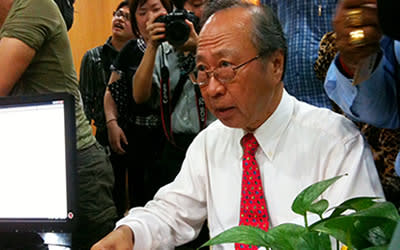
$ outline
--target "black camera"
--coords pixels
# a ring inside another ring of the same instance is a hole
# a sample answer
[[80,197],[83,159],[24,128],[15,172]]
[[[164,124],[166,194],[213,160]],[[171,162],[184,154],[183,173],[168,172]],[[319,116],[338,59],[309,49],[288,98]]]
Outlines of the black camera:
[[167,41],[175,47],[183,45],[188,39],[190,34],[190,28],[184,19],[186,19],[193,23],[195,28],[196,32],[199,32],[199,17],[195,16],[193,12],[188,11],[184,9],[175,9],[174,11],[166,15],[157,17],[155,20],[155,22],[165,23],[166,30],[165,32],[166,38],[160,41]]

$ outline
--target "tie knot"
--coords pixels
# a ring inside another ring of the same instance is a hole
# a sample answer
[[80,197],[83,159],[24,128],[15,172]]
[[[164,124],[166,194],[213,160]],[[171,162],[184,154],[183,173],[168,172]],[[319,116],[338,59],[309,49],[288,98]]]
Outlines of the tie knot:
[[257,149],[259,145],[256,139],[252,133],[248,133],[242,138],[241,143],[245,153],[249,153],[254,155],[256,150]]

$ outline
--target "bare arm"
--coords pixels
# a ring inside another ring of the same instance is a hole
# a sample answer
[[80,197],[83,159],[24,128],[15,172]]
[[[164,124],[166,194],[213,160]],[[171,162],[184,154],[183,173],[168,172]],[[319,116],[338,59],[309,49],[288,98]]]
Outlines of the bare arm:
[[132,80],[133,88],[133,97],[136,103],[142,103],[146,101],[151,97],[152,87],[152,80],[153,72],[155,64],[155,60],[157,49],[158,48],[150,44],[148,47],[147,47],[141,62]]
[[143,103],[148,100],[151,96],[152,90],[152,80],[153,72],[155,64],[155,60],[157,49],[160,44],[159,40],[165,37],[165,23],[154,22],[155,18],[163,13],[161,12],[156,14],[150,13],[150,17],[148,22],[146,24],[146,29],[149,35],[149,39],[147,42],[147,47],[140,64],[138,68],[132,81],[132,94],[134,99],[136,103]]
[[9,38],[5,37],[0,40],[0,96],[5,96],[9,94],[15,84],[26,70],[36,53],[36,51],[23,42],[15,38]]
[[[104,109],[106,121],[109,121],[113,119],[117,119],[118,115],[117,107],[115,102],[112,97],[110,92],[107,87],[106,89],[104,99]],[[120,76],[117,72],[113,71],[112,71],[108,84],[109,85],[116,81],[120,79]]]
[[[106,120],[106,124],[108,133],[108,139],[112,150],[118,154],[125,154],[126,152],[121,145],[121,140],[124,144],[128,144],[128,142],[124,132],[119,126],[117,121],[118,115],[117,106],[108,88],[106,88],[104,99],[104,111]],[[111,84],[119,79],[120,79],[120,75],[116,72],[114,70],[111,74],[108,84]]]

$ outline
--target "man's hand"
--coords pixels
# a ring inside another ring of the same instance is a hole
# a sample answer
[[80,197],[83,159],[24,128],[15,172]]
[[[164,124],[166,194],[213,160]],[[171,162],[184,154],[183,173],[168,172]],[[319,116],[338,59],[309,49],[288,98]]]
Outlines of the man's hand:
[[122,155],[126,153],[126,151],[122,148],[121,141],[126,145],[128,144],[128,141],[123,131],[119,126],[116,120],[112,120],[114,121],[111,121],[107,124],[108,136],[109,143],[112,150],[116,153],[120,155]]
[[92,249],[90,250],[132,250],[134,245],[134,235],[131,229],[127,226],[123,226],[119,227],[110,233],[90,248]]
[[336,15],[333,22],[333,26],[337,36],[337,46],[340,52],[340,58],[345,65],[354,73],[354,72],[359,61],[376,52],[379,50],[379,42],[382,35],[381,31],[379,27],[377,9],[376,4],[376,0],[342,0],[338,5]]

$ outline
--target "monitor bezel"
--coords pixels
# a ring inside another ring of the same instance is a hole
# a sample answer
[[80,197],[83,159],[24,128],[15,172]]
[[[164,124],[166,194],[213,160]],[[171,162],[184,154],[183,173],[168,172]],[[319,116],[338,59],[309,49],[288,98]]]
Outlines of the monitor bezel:
[[71,94],[63,92],[58,93],[53,93],[23,96],[14,96],[0,97],[0,106],[16,106],[57,101],[64,101],[65,142],[67,190],[67,208],[68,214],[65,219],[59,219],[17,218],[0,218],[0,232],[33,232],[37,233],[42,232],[59,232],[72,233],[76,224],[77,193],[76,184],[77,177],[76,162],[76,135],[75,112],[75,105],[74,98]]

